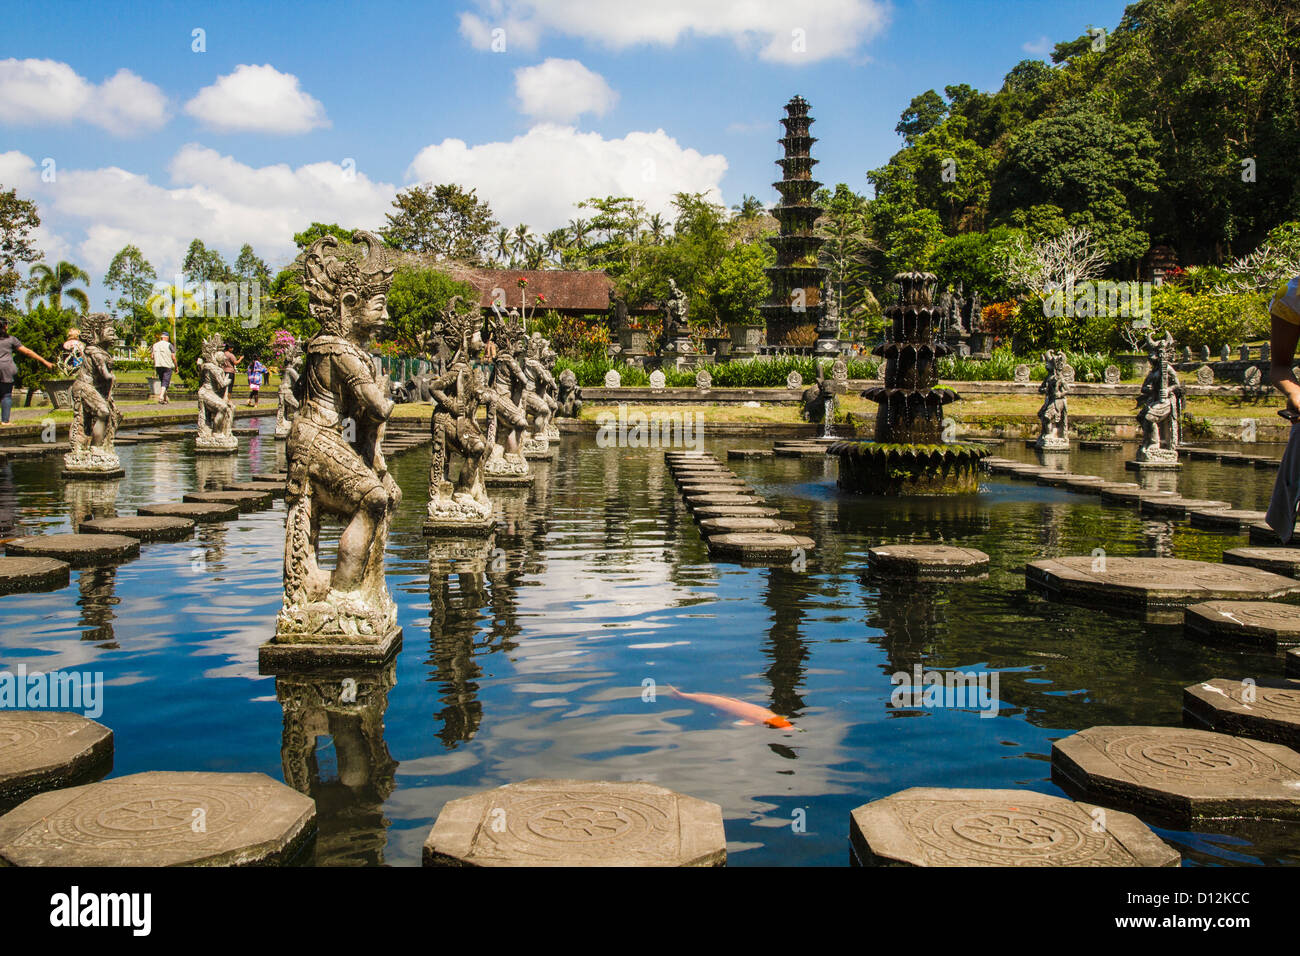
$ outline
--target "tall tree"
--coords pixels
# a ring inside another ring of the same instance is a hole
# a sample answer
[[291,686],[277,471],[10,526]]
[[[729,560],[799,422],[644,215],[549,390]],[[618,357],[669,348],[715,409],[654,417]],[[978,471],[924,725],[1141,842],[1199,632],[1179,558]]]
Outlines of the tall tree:
[[42,263],[33,266],[30,272],[29,289],[26,298],[26,305],[30,309],[37,300],[46,300],[51,308],[57,311],[63,309],[62,299],[65,295],[74,302],[82,314],[88,313],[89,299],[87,291],[70,287],[75,283],[90,284],[90,279],[85,270],[67,261],[60,261],[52,268]]
[[230,270],[220,253],[214,249],[208,249],[200,239],[194,238],[191,243],[182,264],[182,272],[188,281],[197,284],[209,282],[226,282],[230,276]]
[[130,330],[133,337],[137,335],[142,322],[148,324],[148,312],[146,305],[157,278],[157,272],[135,245],[127,244],[115,255],[103,279],[105,287],[120,294],[115,306],[129,317]]
[[400,191],[392,203],[395,211],[386,215],[387,226],[380,232],[384,239],[396,248],[406,251],[431,254],[440,259],[450,259],[473,264],[485,264],[489,259],[493,233],[499,226],[487,201],[479,200],[474,189],[466,190],[456,184],[440,184],[426,183]]
[[0,188],[0,309],[13,308],[15,295],[22,281],[20,268],[26,264],[40,259],[41,255],[31,236],[31,231],[41,225],[35,201],[20,198],[13,187],[7,191]]
[[325,235],[333,235],[342,242],[350,242],[354,231],[343,227],[335,223],[326,224],[314,221],[306,230],[295,234],[293,238],[296,245],[299,249],[304,249]]

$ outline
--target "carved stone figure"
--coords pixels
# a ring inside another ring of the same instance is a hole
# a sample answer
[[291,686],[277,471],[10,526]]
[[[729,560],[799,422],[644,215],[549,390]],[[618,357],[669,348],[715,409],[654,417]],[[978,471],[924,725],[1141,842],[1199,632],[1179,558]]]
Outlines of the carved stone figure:
[[1066,365],[1064,352],[1049,351],[1043,355],[1048,377],[1039,385],[1039,392],[1044,395],[1044,402],[1038,412],[1040,423],[1040,434],[1035,447],[1052,450],[1069,448],[1067,396],[1070,380],[1064,373]]
[[558,355],[550,346],[549,340],[542,339],[542,363],[548,375],[544,381],[543,398],[547,402],[550,412],[546,434],[548,441],[558,441],[561,436],[555,420],[559,410],[558,393],[559,388],[555,377],[554,370],[558,360]]
[[534,332],[527,340],[521,364],[524,377],[523,405],[526,416],[530,419],[530,428],[524,439],[523,448],[525,456],[549,457],[549,434],[552,411],[551,405],[547,400],[547,390],[556,383],[542,361],[544,348],[542,334]]
[[671,293],[665,304],[665,315],[664,334],[666,339],[670,342],[675,339],[689,336],[688,316],[689,312],[689,299],[678,287],[674,279],[669,278]]
[[225,397],[231,381],[223,369],[220,358],[225,349],[220,335],[214,335],[203,342],[199,362],[200,383],[197,394],[197,420],[198,434],[195,445],[196,453],[231,453],[238,449],[238,441],[232,432],[234,416],[234,403]]
[[[487,534],[495,526],[492,503],[487,493],[483,471],[484,462],[491,449],[497,423],[495,404],[499,394],[484,383],[478,365],[484,349],[479,333],[474,329],[475,313],[458,311],[459,296],[454,296],[444,314],[441,333],[452,355],[447,371],[433,381],[430,391],[434,406],[431,422],[432,446],[425,534]],[[476,419],[480,404],[487,408],[487,433],[481,429]]]
[[824,423],[827,415],[833,411],[835,397],[834,379],[827,379],[821,364],[817,362],[816,373],[816,384],[808,386],[802,393],[801,416],[807,421],[813,423]]
[[84,357],[71,388],[72,418],[69,430],[70,451],[64,456],[64,478],[118,478],[124,474],[120,460],[114,451],[115,432],[122,418],[111,395],[114,385],[112,350],[117,339],[111,317],[104,313],[95,313],[83,319],[82,326],[85,336]]
[[277,416],[275,430],[275,438],[287,438],[290,431],[292,418],[301,403],[296,393],[296,387],[300,377],[300,365],[302,358],[302,348],[296,343],[285,357],[278,393]]
[[1161,341],[1148,332],[1149,358],[1151,369],[1144,381],[1139,399],[1138,423],[1142,430],[1142,441],[1136,457],[1137,462],[1169,463],[1176,464],[1178,460],[1177,449],[1180,443],[1180,425],[1185,391],[1173,366],[1173,338],[1168,332]]
[[526,340],[521,323],[499,319],[495,322],[494,337],[499,349],[493,367],[492,384],[498,394],[494,404],[496,421],[494,443],[484,469],[490,483],[526,483],[531,481],[531,473],[523,453],[524,433],[528,425],[525,394],[528,388],[523,365],[526,349]]
[[[342,252],[336,237],[324,236],[305,250],[303,265],[310,310],[321,331],[306,343],[303,400],[293,419],[287,446],[288,467],[286,536],[284,565],[285,593],[274,644],[325,644],[336,657],[349,648],[357,659],[383,659],[401,641],[395,605],[385,585],[383,560],[390,522],[402,494],[389,472],[381,449],[385,427],[394,406],[377,378],[366,344],[387,320],[386,299],[394,271],[378,238],[361,230],[353,235],[366,254]],[[318,564],[318,539],[322,518],[329,515],[343,523],[333,570]]]
[[582,390],[572,369],[567,368],[561,372],[558,381],[559,389],[557,399],[558,405],[557,414],[561,417],[575,419],[579,417],[582,405]]

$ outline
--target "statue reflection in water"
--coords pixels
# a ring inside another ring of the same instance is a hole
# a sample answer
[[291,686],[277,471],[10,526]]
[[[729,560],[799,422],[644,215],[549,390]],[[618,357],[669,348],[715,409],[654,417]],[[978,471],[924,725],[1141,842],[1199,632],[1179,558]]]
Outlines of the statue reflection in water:
[[315,859],[317,865],[381,865],[390,822],[384,815],[382,805],[394,790],[397,761],[392,758],[384,738],[384,717],[388,703],[388,693],[395,683],[396,659],[379,668],[331,668],[312,672],[276,675],[276,696],[283,709],[282,762],[285,783],[316,801],[318,829]]
[[430,647],[433,680],[437,682],[442,706],[436,717],[440,727],[437,735],[446,749],[451,750],[472,738],[481,724],[483,712],[478,696],[481,669],[475,660],[476,643],[483,621],[485,608],[496,603],[489,594],[487,580],[492,576],[494,596],[506,564],[505,554],[496,545],[495,536],[484,539],[445,538],[431,544],[429,557]]
[[115,593],[117,568],[112,566],[82,568],[77,573],[79,625],[83,629],[80,640],[94,643],[102,649],[117,649],[119,645],[116,641],[113,623],[116,617],[115,609],[121,600]]

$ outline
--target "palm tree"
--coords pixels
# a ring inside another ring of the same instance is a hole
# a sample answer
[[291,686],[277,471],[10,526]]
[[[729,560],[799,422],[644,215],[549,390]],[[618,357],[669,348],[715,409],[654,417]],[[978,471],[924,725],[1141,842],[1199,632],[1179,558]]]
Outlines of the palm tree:
[[504,262],[510,258],[511,244],[511,231],[505,227],[499,227],[494,234],[494,239],[495,247],[494,251],[497,258]]
[[662,215],[658,213],[654,213],[649,219],[648,224],[648,233],[654,245],[661,245],[665,239],[667,228],[667,224]]
[[526,224],[520,223],[513,229],[513,240],[512,245],[514,252],[518,254],[521,259],[524,259],[533,243],[533,236],[531,230]]
[[563,266],[564,253],[570,248],[569,234],[566,228],[561,227],[546,233],[543,238],[543,245],[547,256],[558,266]]
[[61,310],[63,294],[78,305],[80,313],[87,314],[89,307],[89,296],[84,290],[67,287],[76,282],[83,282],[88,286],[90,282],[88,274],[81,268],[67,261],[59,261],[53,269],[43,263],[33,266],[30,271],[29,283],[31,287],[25,298],[26,306],[30,310],[34,302],[46,298],[52,309]]
[[743,194],[741,203],[731,207],[736,213],[736,219],[747,220],[757,218],[765,211],[763,204],[757,197],[747,194]]

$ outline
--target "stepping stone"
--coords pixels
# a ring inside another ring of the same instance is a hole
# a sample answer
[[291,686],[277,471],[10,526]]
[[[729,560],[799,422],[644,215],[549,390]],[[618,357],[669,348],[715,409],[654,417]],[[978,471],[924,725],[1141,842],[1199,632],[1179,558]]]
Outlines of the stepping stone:
[[139,443],[139,440],[133,437],[114,436],[114,443],[115,447],[122,446],[131,446]]
[[1300,681],[1281,679],[1266,679],[1258,682],[1217,678],[1184,688],[1183,701],[1184,722],[1189,726],[1204,727],[1222,733],[1275,743],[1294,749],[1300,745]]
[[1036,480],[1038,484],[1059,487],[1072,483],[1104,483],[1104,479],[1098,476],[1077,474],[1066,472],[1048,472],[1039,475]]
[[60,534],[38,535],[13,539],[6,544],[6,554],[13,556],[36,556],[52,558],[66,562],[70,567],[77,568],[119,563],[139,555],[140,542],[137,538],[114,534],[95,534],[61,533]]
[[243,512],[249,512],[266,508],[272,504],[272,495],[268,492],[228,491],[210,491],[190,492],[183,495],[182,500],[187,503],[215,503],[234,504]]
[[868,549],[869,568],[873,573],[925,581],[986,578],[989,564],[989,555],[976,549],[941,545],[892,544]]
[[712,482],[695,484],[683,485],[680,490],[680,494],[687,497],[706,494],[740,494],[751,493],[752,489],[743,483],[734,483]]
[[0,446],[0,456],[14,458],[38,457],[47,453],[46,447],[39,444],[30,444],[28,445],[16,445]]
[[257,436],[261,434],[261,429],[256,427],[241,427],[232,427],[232,434],[246,437]]
[[288,481],[288,476],[287,472],[266,472],[252,475],[250,480],[260,482],[273,482],[284,483]]
[[713,518],[773,518],[779,516],[779,509],[767,506],[739,505],[712,505],[692,509],[692,515],[698,524]]
[[1217,461],[1225,453],[1221,451],[1210,449],[1191,448],[1186,450],[1185,458],[1195,461]]
[[1096,450],[1122,447],[1122,441],[1100,440],[1095,440],[1090,439],[1077,441],[1077,445],[1080,449],[1089,450]]
[[684,474],[680,473],[673,476],[675,483],[680,486],[688,484],[703,483],[721,483],[744,484],[742,479],[729,472],[691,472]]
[[1243,530],[1253,523],[1263,521],[1266,512],[1228,508],[1229,509],[1194,510],[1189,513],[1190,522],[1193,527],[1238,531]]
[[721,806],[647,783],[533,779],[446,802],[423,846],[423,866],[724,866],[727,857]]
[[5,811],[41,792],[100,780],[111,771],[113,760],[113,733],[107,727],[75,713],[33,710],[0,710],[0,811]]
[[726,560],[787,563],[804,557],[816,547],[814,539],[803,535],[769,532],[737,532],[709,536],[706,540],[711,558]]
[[180,517],[146,516],[136,516],[92,519],[82,522],[78,529],[81,533],[99,534],[117,534],[136,538],[141,541],[176,541],[188,538],[194,530],[195,522],[192,518]]
[[1300,646],[1300,609],[1293,605],[1264,601],[1210,601],[1189,606],[1184,611],[1184,629],[1186,633],[1216,642],[1246,643],[1274,649],[1291,646]]
[[247,482],[235,482],[224,485],[220,490],[224,491],[247,492],[262,494],[269,494],[274,498],[284,498],[287,490],[284,482],[267,482],[249,481]]
[[1258,470],[1277,470],[1281,464],[1280,459],[1264,458],[1255,458],[1254,467]]
[[1250,525],[1248,530],[1250,543],[1254,545],[1281,547],[1282,543],[1276,532],[1264,520]]
[[[1253,567],[1294,578],[1300,577],[1300,548],[1266,547],[1249,547],[1228,550],[1223,553],[1224,563]],[[1300,608],[1296,613],[1300,616]]]
[[238,866],[276,864],[294,859],[315,833],[315,801],[261,773],[145,772],[42,794],[32,798],[0,818],[0,861],[17,866]]
[[171,439],[191,437],[197,437],[197,429],[175,428],[162,428],[156,433],[164,439]]
[[850,816],[850,841],[859,862],[865,865],[944,867],[953,866],[1118,867],[1179,866],[1180,855],[1131,814],[1025,790],[911,788],[854,809]]
[[716,505],[751,505],[756,506],[764,504],[764,499],[755,495],[750,495],[726,493],[712,493],[686,496],[685,501],[688,508],[692,509],[703,506]]
[[1289,677],[1300,677],[1300,648],[1294,648],[1287,651],[1285,659],[1285,674]]
[[143,516],[161,516],[189,518],[199,523],[207,523],[231,520],[238,517],[239,509],[237,505],[231,504],[203,503],[178,503],[170,502],[143,506],[137,508],[137,514]]
[[163,440],[164,436],[156,432],[139,432],[126,436],[138,443],[158,442]]
[[745,448],[743,449],[729,449],[727,453],[729,459],[749,459],[773,457],[774,453],[771,449],[755,448]]
[[1127,495],[1146,491],[1141,485],[1131,482],[1102,482],[1089,485],[1089,493],[1097,493],[1104,501],[1128,503]]
[[1100,495],[1102,487],[1113,483],[1091,477],[1076,478],[1063,483],[1063,487],[1076,493],[1085,494]]
[[58,590],[68,585],[70,580],[70,567],[67,562],[49,557],[29,557],[7,556],[0,558],[0,594]]
[[1248,466],[1253,467],[1254,461],[1253,456],[1248,456],[1237,453],[1223,453],[1219,459],[1222,464],[1229,465]]
[[1150,726],[1104,726],[1090,728],[1054,743],[1052,750],[1052,779],[1068,791],[1103,804],[1152,811],[1183,822],[1201,819],[1246,818],[1288,820],[1300,819],[1300,754],[1280,745],[1201,730]]
[[1216,510],[1228,510],[1233,507],[1229,502],[1204,499],[1188,499],[1177,495],[1142,498],[1139,504],[1139,513],[1145,515],[1186,517],[1193,511]]
[[796,524],[789,520],[761,517],[716,517],[699,520],[699,526],[705,537],[721,534],[744,532],[783,532],[793,530]]
[[773,452],[775,457],[798,458],[819,458],[827,456],[826,445],[809,445],[787,446],[775,446]]
[[1230,600],[1269,599],[1300,593],[1300,581],[1252,568],[1172,558],[1107,556],[1103,560],[1086,555],[1034,561],[1026,566],[1026,583],[1056,599],[1088,603],[1100,608],[1116,606],[1151,611],[1168,610],[1209,600]]

